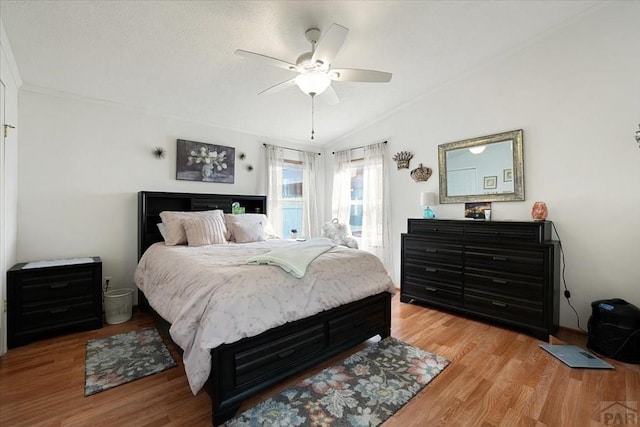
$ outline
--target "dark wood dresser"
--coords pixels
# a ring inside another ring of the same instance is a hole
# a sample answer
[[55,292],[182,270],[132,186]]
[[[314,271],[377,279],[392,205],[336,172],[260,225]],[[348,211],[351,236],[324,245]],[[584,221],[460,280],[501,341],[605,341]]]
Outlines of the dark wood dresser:
[[544,341],[557,331],[559,320],[559,245],[551,236],[552,222],[532,222],[408,219],[408,233],[402,234],[401,247],[401,302],[417,302],[473,316],[523,330]]
[[[7,299],[8,347],[13,348],[36,340],[50,337],[61,333],[79,330],[102,328],[102,263],[99,257],[92,258],[73,260],[59,260],[58,265],[53,265],[43,262],[15,264],[7,273]],[[34,265],[38,267],[29,268]]]

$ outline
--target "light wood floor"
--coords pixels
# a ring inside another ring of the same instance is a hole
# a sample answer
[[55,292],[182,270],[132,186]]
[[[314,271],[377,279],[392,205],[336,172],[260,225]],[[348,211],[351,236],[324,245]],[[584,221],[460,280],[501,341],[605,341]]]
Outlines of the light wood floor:
[[[538,347],[541,342],[524,334],[419,306],[399,303],[398,294],[393,299],[392,336],[450,359],[452,364],[427,387],[385,423],[385,427],[396,426],[579,426],[600,425],[602,403],[611,401],[630,402],[640,410],[640,366],[608,360],[617,369],[608,371],[570,369]],[[182,366],[88,397],[83,397],[85,341],[153,325],[150,315],[137,313],[129,322],[119,325],[107,325],[99,330],[63,336],[12,349],[0,359],[0,426],[82,426],[93,425],[116,426],[211,426],[210,400],[205,392],[192,396]],[[309,371],[244,403],[242,410],[347,355],[343,354],[324,365]],[[569,343],[584,344],[584,337],[563,330],[561,338]]]

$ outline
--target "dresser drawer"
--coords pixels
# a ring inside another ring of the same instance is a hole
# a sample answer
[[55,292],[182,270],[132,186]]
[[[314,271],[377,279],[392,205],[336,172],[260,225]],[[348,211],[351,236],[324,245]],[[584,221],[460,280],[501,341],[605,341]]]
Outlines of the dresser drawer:
[[463,245],[448,244],[431,240],[418,238],[411,236],[404,236],[403,243],[405,260],[413,264],[430,265],[434,264],[443,265],[460,266],[462,262]]
[[515,223],[503,222],[497,223],[487,222],[469,223],[465,228],[465,239],[469,241],[491,241],[529,243],[541,243],[551,238],[550,227],[547,223]]
[[325,346],[326,342],[325,329],[323,325],[317,325],[298,332],[247,350],[235,354],[235,373],[236,387],[240,387],[249,382],[260,379],[279,369],[284,369],[304,358],[322,350]]
[[544,299],[544,283],[541,281],[526,281],[520,280],[508,275],[496,274],[491,276],[476,274],[472,274],[468,272],[465,276],[465,289],[492,293],[509,297],[517,298],[529,301],[534,304],[538,304]]
[[408,233],[416,235],[425,235],[433,238],[444,239],[449,237],[458,238],[463,235],[464,227],[462,223],[457,222],[437,221],[414,219],[408,219]]
[[500,295],[496,295],[486,292],[481,292],[465,288],[464,301],[465,308],[487,315],[511,322],[516,322],[523,325],[532,326],[543,326],[543,311],[542,304],[510,298]]
[[89,300],[72,300],[65,303],[54,306],[50,305],[31,309],[24,306],[22,312],[18,315],[19,331],[24,332],[36,329],[46,328],[50,325],[62,326],[68,323],[86,319],[91,319],[95,317],[93,301]]
[[450,305],[458,306],[462,306],[462,287],[459,285],[455,285],[447,283],[432,281],[422,278],[411,276],[407,276],[404,281],[402,289],[402,296],[428,302],[438,302]]
[[91,296],[93,292],[94,278],[94,271],[90,268],[74,268],[73,270],[61,271],[57,273],[44,274],[41,272],[34,274],[27,273],[22,276],[21,280],[20,294],[23,303],[34,303],[79,296]]
[[506,273],[511,273],[516,275],[542,278],[546,273],[544,267],[544,253],[542,248],[538,249],[527,249],[503,247],[492,247],[467,245],[465,248],[465,263],[466,271],[475,273],[483,271],[488,271]]

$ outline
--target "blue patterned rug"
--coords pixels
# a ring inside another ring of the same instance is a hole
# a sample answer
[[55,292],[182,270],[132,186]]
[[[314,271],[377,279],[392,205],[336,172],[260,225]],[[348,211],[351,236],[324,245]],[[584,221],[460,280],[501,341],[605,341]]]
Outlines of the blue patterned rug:
[[89,396],[108,389],[160,372],[177,365],[163,341],[155,328],[146,328],[99,339],[89,340],[86,345],[85,380],[85,397]]
[[244,412],[226,423],[227,427],[296,426],[378,426],[394,414],[451,363],[444,358],[389,337],[352,355],[337,365],[330,367]]

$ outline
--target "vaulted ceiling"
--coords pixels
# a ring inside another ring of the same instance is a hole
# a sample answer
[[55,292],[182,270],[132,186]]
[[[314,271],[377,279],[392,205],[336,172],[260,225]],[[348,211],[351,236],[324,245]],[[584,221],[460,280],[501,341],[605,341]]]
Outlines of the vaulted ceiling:
[[[321,145],[340,138],[414,102],[442,85],[452,82],[507,56],[601,5],[602,1],[132,1],[4,1],[0,2],[0,14],[24,84],[23,89],[104,102],[280,140]],[[256,95],[261,91],[279,82],[295,77],[294,73],[249,60],[234,54],[235,49],[243,49],[294,62],[299,55],[311,49],[303,33],[314,26],[325,32],[334,22],[350,29],[343,47],[333,61],[333,67],[375,69],[394,73],[390,83],[332,83],[341,101],[336,105],[327,105],[319,95],[315,107],[316,140],[310,142],[311,98],[294,87],[269,95]]]

